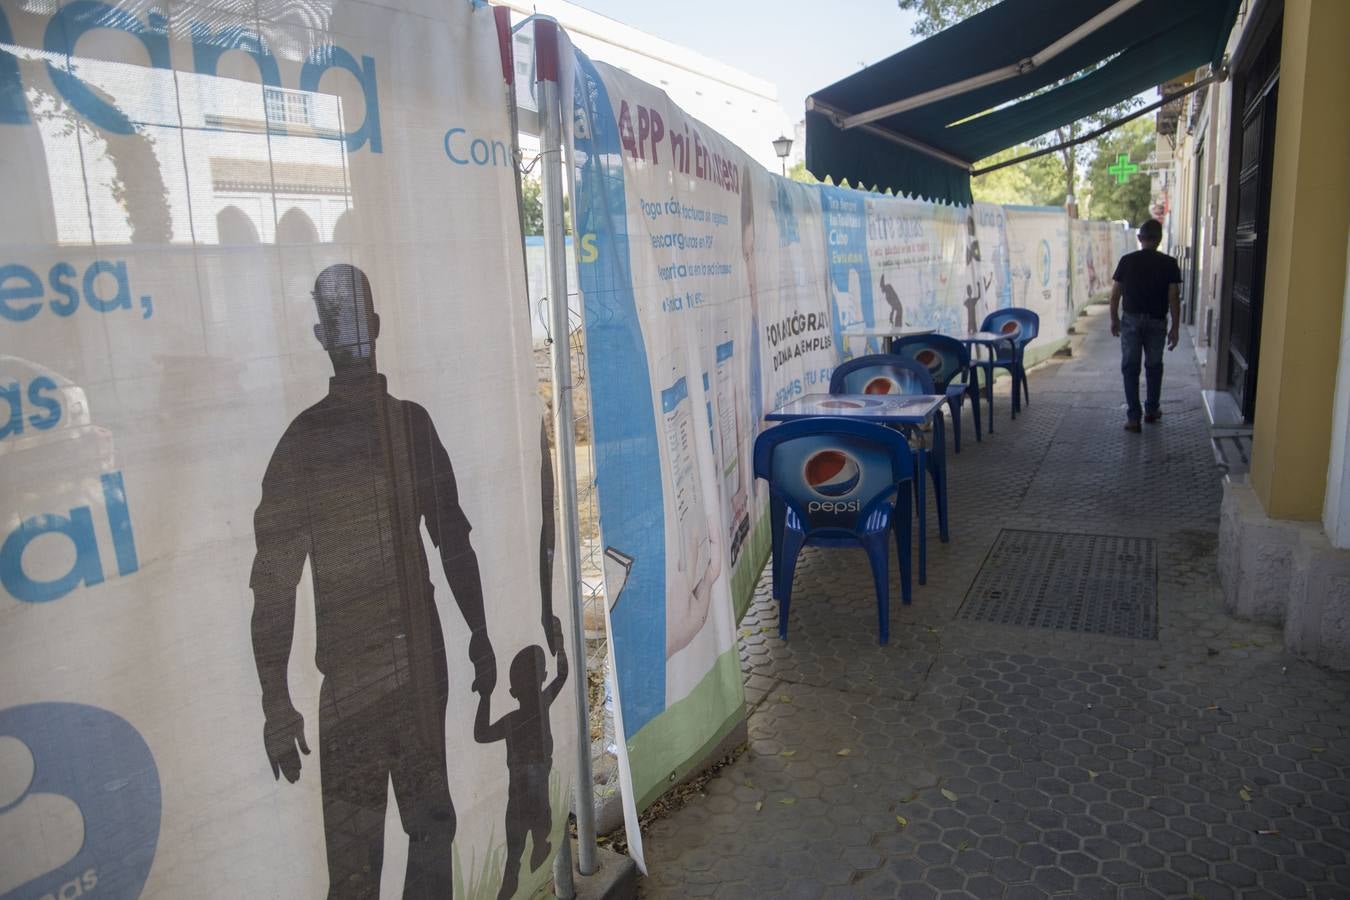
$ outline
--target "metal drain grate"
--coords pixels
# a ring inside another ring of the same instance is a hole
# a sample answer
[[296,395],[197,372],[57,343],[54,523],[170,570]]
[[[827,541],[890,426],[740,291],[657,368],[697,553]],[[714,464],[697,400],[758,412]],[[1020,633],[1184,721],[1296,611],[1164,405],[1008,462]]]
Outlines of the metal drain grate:
[[957,614],[959,619],[1143,639],[1157,640],[1156,552],[1153,539],[1128,537],[1003,529]]

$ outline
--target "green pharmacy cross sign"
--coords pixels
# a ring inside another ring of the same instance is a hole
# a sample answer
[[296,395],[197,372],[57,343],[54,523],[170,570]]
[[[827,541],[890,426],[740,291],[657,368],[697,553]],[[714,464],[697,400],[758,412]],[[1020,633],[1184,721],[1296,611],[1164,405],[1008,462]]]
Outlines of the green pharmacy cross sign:
[[1130,175],[1139,171],[1139,166],[1131,162],[1127,154],[1119,154],[1116,162],[1107,168],[1108,174],[1115,176],[1118,184],[1124,184]]

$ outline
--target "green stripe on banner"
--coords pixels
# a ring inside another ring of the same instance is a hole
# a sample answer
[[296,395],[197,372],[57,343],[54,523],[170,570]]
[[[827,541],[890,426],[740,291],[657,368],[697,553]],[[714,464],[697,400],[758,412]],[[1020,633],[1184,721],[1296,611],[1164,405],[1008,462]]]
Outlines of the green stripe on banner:
[[[633,768],[633,787],[638,809],[644,809],[703,762],[707,756],[744,718],[743,703],[739,700],[742,675],[738,648],[734,647],[721,655],[697,686],[684,698],[647,723],[627,744]],[[693,750],[686,742],[689,734],[711,734],[698,748]],[[733,697],[738,698],[732,707],[726,702]],[[717,723],[711,730],[710,723]]]

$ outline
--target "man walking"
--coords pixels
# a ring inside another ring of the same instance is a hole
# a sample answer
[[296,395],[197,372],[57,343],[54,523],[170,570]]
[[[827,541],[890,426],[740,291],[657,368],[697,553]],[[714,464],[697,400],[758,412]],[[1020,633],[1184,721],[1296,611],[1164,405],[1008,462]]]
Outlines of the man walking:
[[[1168,350],[1174,350],[1179,341],[1179,287],[1181,280],[1179,266],[1174,258],[1158,251],[1162,233],[1161,223],[1154,219],[1149,219],[1140,225],[1137,236],[1142,249],[1122,257],[1116,267],[1110,301],[1111,334],[1121,338],[1123,380],[1128,409],[1125,430],[1134,433],[1141,432],[1140,421],[1155,423],[1161,419],[1160,399],[1163,368],[1163,344],[1165,335]],[[1141,353],[1146,379],[1146,398],[1141,410],[1139,388]],[[1170,329],[1166,326],[1169,312],[1171,317]],[[1122,296],[1125,310],[1121,315]]]

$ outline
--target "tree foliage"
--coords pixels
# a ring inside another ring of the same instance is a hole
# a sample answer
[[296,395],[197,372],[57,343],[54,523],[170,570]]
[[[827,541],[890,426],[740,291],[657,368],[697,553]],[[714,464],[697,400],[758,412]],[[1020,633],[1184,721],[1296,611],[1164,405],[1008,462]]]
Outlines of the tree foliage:
[[1096,155],[1087,169],[1088,210],[1093,218],[1110,220],[1123,219],[1137,225],[1150,216],[1151,180],[1148,174],[1142,171],[1131,174],[1123,185],[1107,169],[1116,162],[1118,156],[1125,155],[1135,164],[1143,163],[1155,149],[1156,133],[1152,119],[1142,116],[1099,138]]
[[[897,0],[899,8],[912,12],[917,16],[911,31],[916,36],[927,37],[993,6],[999,0]],[[1132,97],[1098,112],[1066,124],[1030,142],[1035,147],[1043,147],[1065,143],[1102,126],[1108,122],[1125,114],[1140,103],[1139,98]],[[1078,194],[1083,181],[1082,172],[1099,154],[1098,146],[1109,134],[1091,141],[1056,151],[1060,161],[1064,189],[1062,203],[1068,194]],[[1045,88],[1041,92],[1050,90],[1092,71],[1096,66],[1091,67]]]
[[523,223],[525,235],[539,235],[543,233],[543,216],[541,196],[542,186],[538,178],[526,175],[521,178],[524,219]]
[[804,161],[799,161],[788,169],[787,174],[788,178],[795,181],[807,184],[815,184],[820,182],[812,173],[807,170],[806,165]]
[[974,15],[995,4],[998,0],[898,0],[899,8],[915,13],[916,21],[911,30],[914,35],[924,37],[931,36],[960,21]]
[[[971,186],[974,200],[1002,204],[1062,206],[1066,201],[1066,180],[1063,161],[1059,154],[1048,154],[1020,164],[1013,165],[972,179]],[[985,167],[1033,152],[1036,148],[1025,144],[1007,149],[977,163],[977,167]]]

